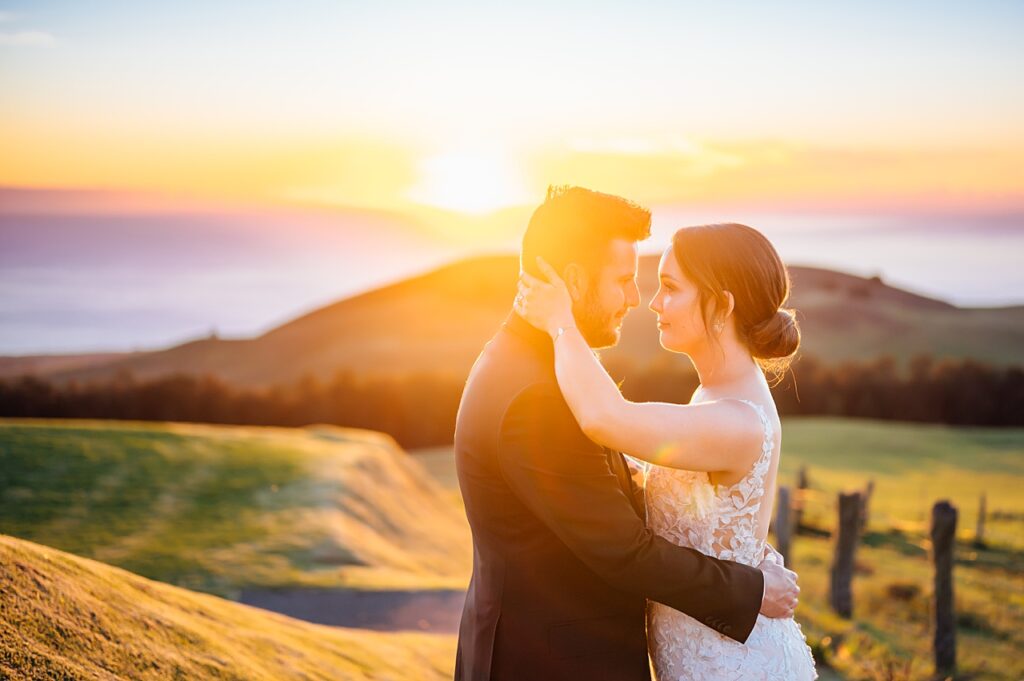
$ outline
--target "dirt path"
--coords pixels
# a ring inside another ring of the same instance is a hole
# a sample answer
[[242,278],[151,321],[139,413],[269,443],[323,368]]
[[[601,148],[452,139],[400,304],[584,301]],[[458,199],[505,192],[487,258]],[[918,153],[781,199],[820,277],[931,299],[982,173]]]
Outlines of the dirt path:
[[466,592],[459,590],[404,591],[374,591],[335,589],[331,590],[299,589],[244,589],[241,594],[239,602],[307,621],[322,624],[385,631],[399,631],[408,630],[450,634],[457,633]]
[[[311,622],[322,624],[385,631],[420,631],[442,634],[457,634],[466,592],[457,590],[411,591],[312,590],[308,589],[277,590],[251,589],[243,591],[240,599],[243,603]],[[831,669],[820,668],[818,681],[842,681],[842,677]]]

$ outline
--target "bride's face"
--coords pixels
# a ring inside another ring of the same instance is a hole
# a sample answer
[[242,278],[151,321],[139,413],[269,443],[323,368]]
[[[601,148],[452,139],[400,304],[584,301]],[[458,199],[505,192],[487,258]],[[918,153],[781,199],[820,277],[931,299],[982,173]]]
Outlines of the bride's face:
[[684,276],[670,246],[664,253],[659,264],[659,288],[649,307],[657,314],[661,346],[668,350],[681,353],[689,353],[707,341],[707,331],[701,309],[699,292],[696,285]]

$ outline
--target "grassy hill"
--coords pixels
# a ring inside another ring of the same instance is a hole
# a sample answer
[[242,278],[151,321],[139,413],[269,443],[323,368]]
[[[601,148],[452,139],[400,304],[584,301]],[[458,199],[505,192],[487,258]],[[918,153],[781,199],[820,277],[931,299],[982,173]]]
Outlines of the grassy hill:
[[448,495],[386,435],[327,426],[300,429],[116,422],[0,420],[0,515],[2,532],[118,566],[149,578],[230,597],[246,586],[351,586],[412,588],[464,586],[470,572],[471,548],[463,514]]
[[[97,359],[93,365],[64,368],[51,362],[51,370],[37,360],[38,372],[60,381],[106,379],[125,369],[143,380],[177,372],[216,374],[238,386],[263,386],[293,382],[307,373],[328,380],[340,369],[362,374],[404,374],[414,370],[465,375],[483,345],[509,311],[519,264],[515,255],[470,258],[444,268],[320,308],[250,340],[200,339],[160,351]],[[887,353],[903,360],[924,352],[941,357],[970,357],[999,364],[1024,364],[1024,306],[998,309],[962,308],[890,287],[880,281],[815,268],[793,267],[794,291],[791,305],[799,310],[805,338],[805,351],[829,362],[871,359]],[[642,257],[639,278],[643,305],[627,317],[621,345],[604,353],[610,358],[627,358],[642,367],[665,353],[658,346],[654,314],[645,308],[657,288],[657,257]]]
[[910,534],[925,534],[932,504],[939,499],[949,499],[960,509],[959,534],[966,541],[973,538],[980,494],[987,494],[988,511],[1001,514],[988,522],[987,539],[996,544],[1024,552],[1024,499],[1019,492],[1024,482],[1024,428],[960,428],[931,424],[890,423],[861,419],[803,417],[784,420],[784,447],[779,476],[780,484],[794,485],[799,467],[807,465],[812,485],[809,513],[813,522],[831,528],[836,495],[839,491],[862,488],[870,478],[876,483],[871,516],[872,525],[883,529],[898,528]]
[[44,375],[99,366],[107,363],[121,360],[130,357],[133,353],[119,352],[95,353],[56,355],[28,355],[0,357],[0,379],[28,374],[39,375]]
[[454,637],[407,633],[379,633],[315,625],[150,580],[110,566],[0,534],[0,678],[16,681],[54,679],[96,680],[118,678],[142,681],[160,679],[216,679],[246,681],[369,679],[451,679],[455,644]]
[[[242,585],[464,587],[469,554],[464,518],[459,511],[450,449],[404,455],[386,436],[340,429],[242,428],[140,423],[18,422],[0,422],[0,513],[6,533],[60,546],[161,579],[230,596]],[[813,647],[848,679],[930,679],[930,566],[925,532],[928,509],[936,499],[949,498],[961,509],[956,584],[960,668],[973,678],[1014,681],[1024,675],[1024,504],[1024,429],[971,429],[826,418],[788,418],[780,480],[791,485],[798,466],[808,465],[812,482],[807,515],[812,524],[831,527],[836,492],[876,480],[869,530],[859,551],[853,620],[841,620],[826,605],[831,540],[802,536],[795,542],[793,565],[800,573],[803,592],[798,617]],[[29,678],[101,678],[104,664],[114,675],[132,678],[179,676],[186,678],[287,678],[312,667],[335,678],[428,678],[450,674],[451,638],[391,637],[340,630],[331,641],[305,633],[325,630],[160,584],[18,540],[0,536],[0,674],[30,664],[43,671]],[[988,549],[971,548],[978,494],[989,495]],[[911,665],[910,673],[884,674],[891,662]],[[344,651],[349,667],[332,667],[335,651]]]

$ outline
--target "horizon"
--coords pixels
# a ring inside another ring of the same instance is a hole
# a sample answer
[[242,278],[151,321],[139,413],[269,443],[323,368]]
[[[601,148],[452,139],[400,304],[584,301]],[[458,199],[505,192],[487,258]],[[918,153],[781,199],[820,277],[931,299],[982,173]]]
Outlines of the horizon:
[[[0,188],[0,352],[1,356],[149,351],[211,336],[234,339],[252,338],[313,309],[479,254],[515,253],[531,207],[500,211],[474,223],[472,217],[456,218],[451,229],[426,226],[397,214],[319,206],[172,201],[143,192],[123,196],[114,203],[102,199],[111,192]],[[861,277],[879,276],[894,287],[964,307],[1008,307],[1024,304],[1024,274],[1017,265],[1016,254],[1024,251],[1024,213],[999,214],[859,213],[833,214],[780,212],[775,206],[723,209],[695,206],[652,206],[652,237],[641,245],[641,253],[656,254],[678,226],[732,220],[756,226],[772,240],[787,264],[831,269]],[[472,240],[465,238],[467,224],[477,225]]]

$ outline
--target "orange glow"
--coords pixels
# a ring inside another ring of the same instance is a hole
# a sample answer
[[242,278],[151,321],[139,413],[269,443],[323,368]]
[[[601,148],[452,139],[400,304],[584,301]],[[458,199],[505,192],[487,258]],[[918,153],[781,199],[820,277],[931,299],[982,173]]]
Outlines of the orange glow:
[[652,203],[785,203],[791,205],[893,205],[926,208],[931,204],[974,205],[981,210],[993,204],[1024,203],[1024,177],[1017,171],[1024,160],[1023,149],[860,149],[828,148],[777,142],[708,144],[682,149],[632,151],[613,147],[608,150],[587,149],[577,152],[546,155],[538,163],[546,176],[562,178],[566,182],[599,188]]
[[711,203],[715,204],[776,203],[791,206],[882,206],[989,209],[1024,205],[1024,149],[1012,145],[1002,148],[917,149],[824,147],[788,142],[715,142],[693,143],[615,140],[560,146],[524,147],[513,154],[462,146],[438,153],[425,152],[411,144],[360,139],[212,138],[149,134],[137,131],[22,126],[0,128],[0,145],[6,158],[0,168],[0,184],[31,187],[99,187],[169,193],[235,201],[316,203],[397,212],[452,224],[451,213],[474,219],[508,208],[536,205],[548,184],[572,183],[623,195],[648,204]]

